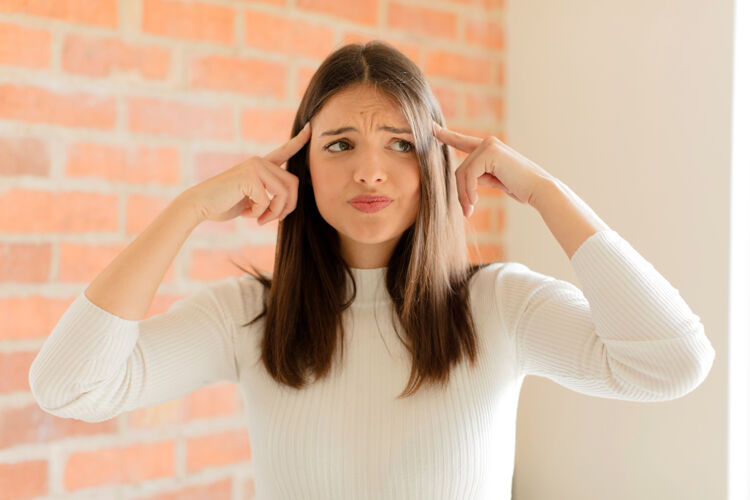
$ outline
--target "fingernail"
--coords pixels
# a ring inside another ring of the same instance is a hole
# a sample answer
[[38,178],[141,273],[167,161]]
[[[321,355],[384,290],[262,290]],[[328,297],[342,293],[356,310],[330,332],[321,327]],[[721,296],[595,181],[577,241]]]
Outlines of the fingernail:
[[470,205],[469,210],[469,214],[467,215],[471,216],[473,213],[474,209],[474,205]]

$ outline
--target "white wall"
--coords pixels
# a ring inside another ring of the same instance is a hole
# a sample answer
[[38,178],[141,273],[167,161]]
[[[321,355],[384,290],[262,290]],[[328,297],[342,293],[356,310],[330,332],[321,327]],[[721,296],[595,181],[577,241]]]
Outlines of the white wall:
[[[660,403],[634,403],[582,396],[541,377],[527,377],[520,396],[514,500],[625,500],[674,499],[717,500],[726,498],[727,320],[731,74],[733,4],[730,0],[605,1],[512,0],[508,3],[507,144],[561,179],[668,279],[702,321],[717,354],[711,374],[697,390],[681,399]],[[521,262],[538,271],[580,285],[564,252],[534,209],[507,198],[506,260]]]

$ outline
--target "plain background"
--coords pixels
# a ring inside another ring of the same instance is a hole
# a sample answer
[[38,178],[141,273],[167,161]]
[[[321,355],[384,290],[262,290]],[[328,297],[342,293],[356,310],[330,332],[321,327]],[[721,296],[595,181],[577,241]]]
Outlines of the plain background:
[[[727,318],[730,144],[733,6],[729,1],[596,2],[592,1],[511,0],[508,4],[508,113],[507,118],[508,144],[566,183],[665,277],[701,319],[717,354],[711,373],[701,386],[683,398],[663,403],[635,403],[582,396],[541,377],[527,377],[521,393],[518,417],[517,456],[514,500],[649,500],[682,499],[709,500],[726,498]],[[507,199],[507,259],[580,286],[568,259],[536,211]]]

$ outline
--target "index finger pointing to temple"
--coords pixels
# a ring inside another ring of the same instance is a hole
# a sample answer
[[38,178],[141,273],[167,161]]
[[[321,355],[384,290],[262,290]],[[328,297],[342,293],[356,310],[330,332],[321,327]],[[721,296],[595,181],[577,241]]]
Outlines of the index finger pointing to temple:
[[462,134],[440,126],[439,124],[435,124],[434,127],[436,136],[439,140],[464,152],[470,153],[480,145],[484,141],[480,138]]
[[264,158],[279,166],[280,166],[300,150],[307,143],[311,136],[311,125],[309,120],[304,127],[300,131],[300,132],[280,147],[264,156]]

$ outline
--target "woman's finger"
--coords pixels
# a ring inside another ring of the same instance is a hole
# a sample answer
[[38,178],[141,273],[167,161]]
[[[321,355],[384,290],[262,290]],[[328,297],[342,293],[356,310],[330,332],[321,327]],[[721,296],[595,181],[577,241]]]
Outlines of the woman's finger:
[[455,148],[467,153],[470,153],[476,149],[483,141],[483,139],[476,137],[462,134],[440,126],[440,125],[433,121],[433,127],[435,136],[441,141]]
[[257,171],[261,182],[257,184],[263,192],[267,191],[273,195],[273,198],[269,200],[267,195],[263,201],[265,209],[257,219],[257,223],[261,225],[273,218],[280,215],[285,208],[288,197],[287,193],[288,189],[280,178],[275,175],[270,168],[262,168]]
[[476,148],[464,159],[455,171],[456,181],[456,185],[459,201],[467,216],[471,215],[471,208],[477,201],[476,197],[472,198],[471,193],[477,193],[477,178],[483,174],[485,159],[483,159],[485,148]]
[[[281,220],[287,215],[295,209],[297,203],[298,193],[298,184],[296,176],[284,170],[269,162],[269,168],[265,169],[264,174],[272,176],[285,187],[285,191],[283,191],[283,196],[284,204],[277,217]],[[281,196],[276,196],[280,199],[281,199]]]
[[465,170],[466,182],[465,181],[466,198],[472,205],[476,204],[478,197],[478,177],[484,173],[484,169],[481,168],[481,165],[476,164],[480,162],[476,162],[470,166],[473,167]]
[[284,163],[301,149],[308,141],[311,135],[311,125],[309,120],[304,127],[300,131],[300,132],[280,147],[264,156],[263,158],[281,167]]

